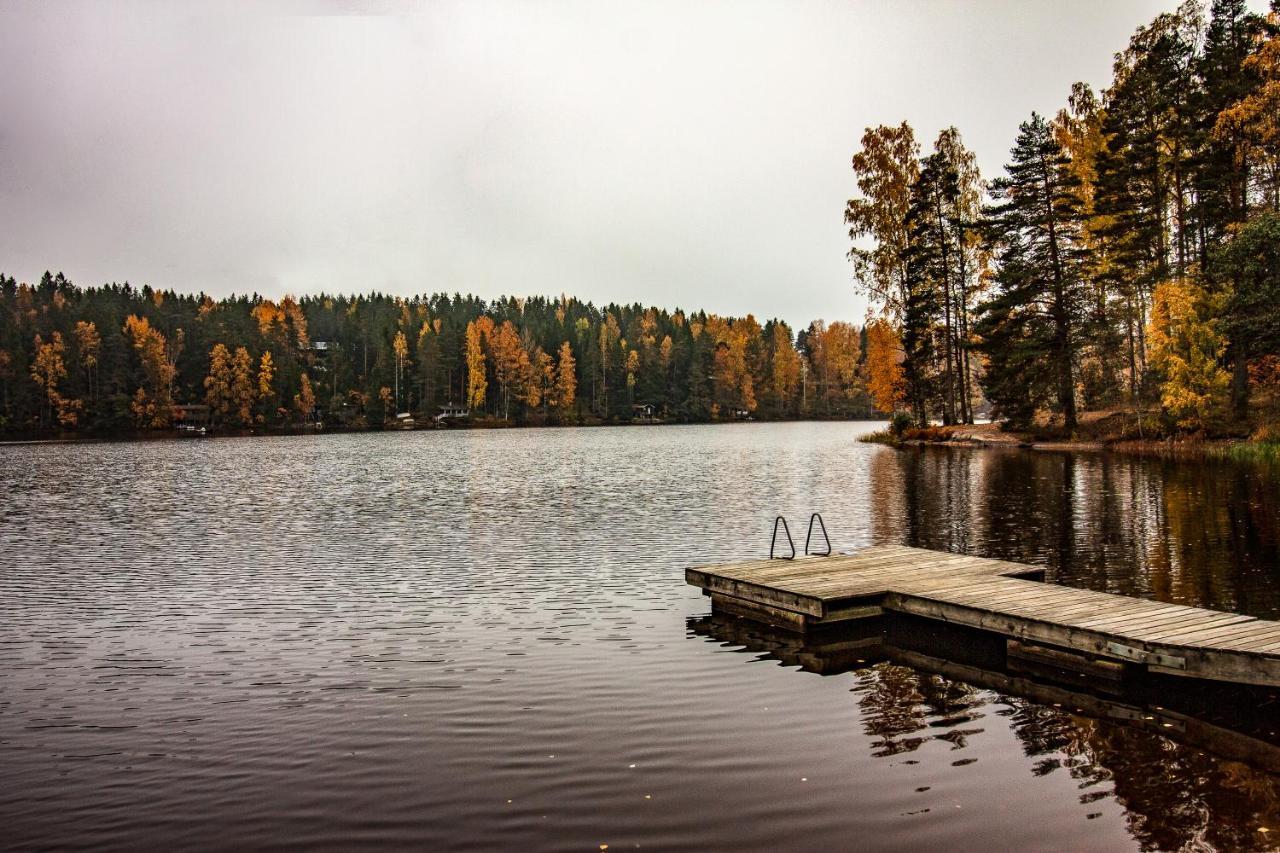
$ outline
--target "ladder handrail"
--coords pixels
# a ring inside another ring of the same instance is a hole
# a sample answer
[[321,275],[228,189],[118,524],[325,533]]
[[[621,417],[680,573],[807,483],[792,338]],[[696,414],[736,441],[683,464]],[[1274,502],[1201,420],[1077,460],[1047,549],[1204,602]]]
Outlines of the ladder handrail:
[[[796,556],[796,549],[790,533],[788,524],[783,516],[779,515],[775,520],[769,558],[773,559],[794,560]],[[778,527],[781,524],[787,539],[791,552],[790,557],[774,557],[776,547]]]
[[825,524],[819,513],[815,512],[810,517],[804,552],[806,556],[810,556],[810,541],[812,536],[814,520],[817,520],[824,539],[826,544],[826,551],[822,553],[813,552],[815,556],[829,556],[831,553],[831,544],[825,526]]

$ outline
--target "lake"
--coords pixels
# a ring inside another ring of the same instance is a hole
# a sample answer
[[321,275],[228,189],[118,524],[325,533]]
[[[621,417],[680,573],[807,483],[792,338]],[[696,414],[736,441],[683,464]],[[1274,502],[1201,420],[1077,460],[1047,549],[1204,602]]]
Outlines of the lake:
[[825,676],[802,670],[787,654],[708,626],[709,601],[682,580],[685,566],[766,556],[774,515],[784,513],[801,541],[809,512],[822,512],[836,550],[895,542],[1038,564],[1053,582],[1280,619],[1280,479],[1266,469],[1083,453],[931,448],[899,451],[855,440],[878,423],[746,423],[707,426],[423,432],[0,447],[0,846],[408,848],[444,850],[823,849],[1273,849],[1280,838],[1280,776],[1129,721],[884,660]]

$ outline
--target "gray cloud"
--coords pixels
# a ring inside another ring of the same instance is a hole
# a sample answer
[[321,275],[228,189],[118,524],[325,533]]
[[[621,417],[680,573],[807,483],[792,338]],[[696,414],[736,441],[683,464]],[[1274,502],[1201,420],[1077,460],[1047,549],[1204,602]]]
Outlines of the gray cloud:
[[1011,2],[976,5],[943,2],[899,3],[288,3],[269,8],[240,2],[175,8],[161,3],[7,3],[0,7],[0,269],[26,280],[59,268],[82,285],[117,279],[206,293],[469,290],[485,296],[567,292],[590,300],[652,303],[789,319],[860,319],[866,306],[850,285],[842,207],[855,188],[848,162],[865,125],[908,119],[926,143],[945,125],[957,124],[988,175],[999,168],[1020,122],[1033,110],[1055,111],[1077,78],[1101,87],[1131,31],[1171,2]]

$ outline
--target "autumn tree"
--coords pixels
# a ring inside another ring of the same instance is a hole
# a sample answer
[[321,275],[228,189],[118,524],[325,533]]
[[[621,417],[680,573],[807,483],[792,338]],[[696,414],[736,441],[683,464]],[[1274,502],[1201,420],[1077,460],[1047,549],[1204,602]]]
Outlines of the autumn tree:
[[770,333],[771,371],[771,389],[776,400],[779,414],[787,413],[793,410],[797,389],[801,380],[802,360],[795,347],[791,330],[784,322],[773,322]]
[[97,401],[97,376],[101,350],[101,337],[94,322],[81,320],[76,322],[72,332],[76,344],[77,360],[84,377],[84,384],[89,396],[90,401]]
[[65,346],[61,333],[54,330],[48,343],[37,334],[34,339],[35,353],[31,369],[31,378],[43,395],[48,419],[64,427],[75,427],[82,405],[81,401],[63,396],[59,391],[58,384],[68,376],[64,360]]
[[818,396],[821,402],[821,411],[828,415],[843,415],[849,412],[851,403],[859,389],[858,378],[858,365],[860,353],[859,336],[857,329],[850,323],[837,321],[830,324],[815,323],[811,328],[810,350]]
[[640,358],[637,350],[633,349],[628,352],[625,364],[626,374],[626,384],[628,391],[629,399],[629,403],[634,404],[634,391],[636,383],[636,378],[640,368]]
[[526,347],[526,356],[521,362],[524,374],[520,380],[523,388],[522,401],[531,408],[535,409],[548,403],[554,392],[555,372],[553,359],[539,345],[528,343]]
[[393,342],[393,350],[395,358],[395,402],[396,412],[400,411],[400,383],[403,370],[408,357],[409,348],[407,338],[403,330],[397,330]]
[[608,417],[609,412],[608,399],[608,376],[610,368],[615,360],[615,351],[621,339],[621,332],[616,319],[613,314],[607,312],[603,320],[600,324],[598,338],[600,388],[599,386],[600,402],[599,411],[602,417]]
[[474,321],[467,324],[465,342],[465,356],[467,375],[467,405],[478,412],[484,409],[488,384],[486,376],[485,358],[483,349],[481,328]]
[[144,381],[137,389],[131,404],[131,409],[137,425],[143,428],[161,428],[169,425],[172,417],[172,385],[176,372],[176,360],[181,348],[182,334],[180,329],[175,336],[175,342],[172,346],[159,331],[152,327],[148,319],[131,314],[126,319],[124,331],[138,357]]
[[309,376],[304,371],[300,376],[300,390],[294,398],[294,407],[303,423],[310,423],[315,409],[316,401]]
[[490,339],[490,347],[493,357],[495,379],[498,383],[502,404],[503,420],[510,420],[510,399],[513,388],[520,380],[523,366],[528,363],[527,354],[524,350],[519,334],[511,321],[505,321],[495,329]]
[[1081,278],[1087,293],[1079,353],[1079,380],[1082,404],[1096,408],[1115,403],[1124,394],[1126,373],[1129,399],[1137,399],[1141,374],[1138,344],[1145,336],[1134,324],[1140,318],[1131,291],[1114,287],[1125,273],[1113,257],[1112,247],[1115,219],[1098,211],[1099,164],[1106,155],[1107,143],[1103,128],[1104,111],[1101,101],[1088,84],[1076,82],[1072,87],[1068,102],[1051,123],[1051,129],[1068,160],[1067,168],[1073,179],[1070,189],[1078,198],[1081,221]]
[[554,398],[561,420],[568,420],[572,418],[575,402],[577,385],[575,360],[571,346],[568,341],[563,341],[559,348],[555,382]]
[[[848,201],[844,218],[854,245],[849,252],[856,280],[871,299],[883,306],[890,316],[899,317],[905,304],[907,283],[906,274],[906,256],[910,240],[907,228],[907,212],[911,202],[911,195],[919,170],[919,146],[910,125],[905,122],[895,127],[881,126],[866,129],[861,141],[861,149],[853,155],[852,164],[861,196]],[[873,242],[869,247],[863,243],[867,238]]]
[[902,347],[900,338],[890,322],[883,318],[877,318],[868,322],[866,329],[867,342],[865,362],[866,381],[867,389],[879,411],[890,414],[898,410],[905,399],[904,379],[901,361]]
[[258,397],[255,379],[253,372],[253,359],[246,347],[241,346],[236,349],[231,365],[231,377],[230,398],[231,408],[240,426],[250,426],[253,422],[253,409]]
[[211,416],[215,423],[225,423],[229,418],[233,408],[231,356],[225,344],[219,342],[211,349],[209,371],[204,380],[205,400],[210,409]]
[[[275,367],[270,350],[264,350],[259,363],[257,378],[257,396],[260,405],[270,413],[270,402],[275,394],[272,384],[275,374]],[[259,421],[263,416],[259,414]]]
[[1268,16],[1265,26],[1259,27],[1253,34],[1256,41],[1255,49],[1248,53],[1241,64],[1240,73],[1253,80],[1254,86],[1234,86],[1235,101],[1216,114],[1211,139],[1219,145],[1225,145],[1238,164],[1252,166],[1250,174],[1257,191],[1258,208],[1280,213],[1280,12],[1274,11]]
[[382,386],[379,390],[378,395],[379,400],[382,406],[384,423],[392,421],[394,417],[393,404],[394,406],[394,395],[392,389],[386,386]]
[[1221,367],[1220,361],[1225,351],[1225,341],[1219,331],[1210,297],[1204,289],[1188,281],[1169,281],[1157,287],[1153,294],[1152,315],[1148,331],[1152,364],[1163,376],[1161,403],[1183,429],[1202,430],[1225,411],[1230,383],[1230,374]]
[[714,401],[717,411],[753,411],[756,407],[755,384],[748,360],[748,348],[751,341],[760,334],[759,326],[751,316],[735,321],[708,314],[705,330],[714,343],[712,387]]

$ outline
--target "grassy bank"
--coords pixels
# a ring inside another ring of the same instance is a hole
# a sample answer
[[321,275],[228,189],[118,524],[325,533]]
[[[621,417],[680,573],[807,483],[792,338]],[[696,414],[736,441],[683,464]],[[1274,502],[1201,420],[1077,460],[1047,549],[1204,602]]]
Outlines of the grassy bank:
[[1129,454],[1190,458],[1213,458],[1255,463],[1280,463],[1280,437],[1272,430],[1260,430],[1251,438],[1178,434],[1165,429],[1153,418],[1123,413],[1089,413],[1076,431],[1068,434],[1050,424],[1024,431],[1006,431],[997,424],[990,424],[914,427],[899,421],[882,430],[862,436],[858,440],[894,447],[915,446],[994,447],[1048,450],[1103,450]]

